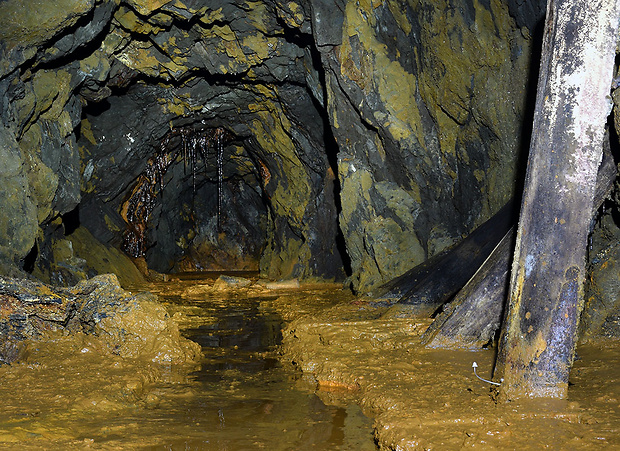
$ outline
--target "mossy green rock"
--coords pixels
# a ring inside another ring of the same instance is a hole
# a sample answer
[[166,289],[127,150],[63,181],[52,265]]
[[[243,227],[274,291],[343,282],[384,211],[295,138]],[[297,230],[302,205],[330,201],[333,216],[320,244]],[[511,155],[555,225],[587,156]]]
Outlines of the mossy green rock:
[[37,213],[36,206],[32,200],[27,177],[23,170],[18,146],[14,136],[0,122],[0,205],[3,212],[0,216],[0,257],[9,263],[18,264],[20,260],[29,253],[34,244],[38,229]]
[[[52,4],[11,0],[0,3],[1,40],[0,95],[6,108],[1,117],[21,147],[21,176],[17,175],[2,207],[20,206],[26,220],[19,220],[25,242],[12,247],[11,256],[23,258],[38,235],[40,248],[47,249],[55,239],[53,220],[78,210],[81,221],[106,246],[119,246],[125,225],[118,210],[138,176],[172,130],[206,130],[223,127],[237,138],[224,151],[221,173],[212,158],[197,179],[178,164],[166,177],[167,191],[160,196],[147,230],[149,250],[145,258],[157,271],[183,267],[183,253],[194,252],[195,267],[207,251],[221,261],[245,261],[236,254],[244,249],[261,250],[260,270],[264,278],[343,279],[347,270],[352,288],[362,293],[396,276],[457,241],[499,209],[514,193],[531,44],[530,29],[538,17],[512,0],[469,1],[381,0],[227,1],[212,5],[192,0],[65,0]],[[191,211],[193,185],[198,180],[200,214]],[[220,229],[222,216],[232,219],[226,228]],[[225,189],[218,188],[218,176],[227,182]]]

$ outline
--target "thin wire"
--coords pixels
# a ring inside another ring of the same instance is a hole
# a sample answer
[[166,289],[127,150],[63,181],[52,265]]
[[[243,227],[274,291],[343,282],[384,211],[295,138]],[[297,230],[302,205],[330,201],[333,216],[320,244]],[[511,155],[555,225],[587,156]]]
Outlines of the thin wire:
[[502,385],[501,384],[501,383],[496,382],[485,379],[480,377],[476,372],[477,364],[476,362],[473,362],[472,366],[475,376],[480,380],[484,382],[498,386]]

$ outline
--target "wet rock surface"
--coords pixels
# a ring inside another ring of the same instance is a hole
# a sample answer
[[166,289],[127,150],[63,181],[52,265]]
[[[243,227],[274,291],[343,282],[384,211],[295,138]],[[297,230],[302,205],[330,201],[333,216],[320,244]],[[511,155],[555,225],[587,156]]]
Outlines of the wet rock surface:
[[80,333],[97,337],[110,353],[125,358],[139,358],[156,362],[181,364],[195,362],[201,352],[196,344],[180,336],[177,325],[170,318],[166,311],[157,301],[155,296],[149,293],[132,294],[121,289],[115,275],[101,275],[68,289],[58,288],[29,280],[0,278],[1,315],[0,320],[0,341],[3,347],[1,359],[5,364],[19,360],[20,342],[46,340],[56,334],[74,335]]
[[589,248],[590,260],[585,303],[579,327],[582,339],[586,341],[594,341],[604,338],[620,338],[620,270],[618,263],[620,256],[620,250],[618,244],[620,237],[620,230],[616,225],[611,213],[607,212],[599,218],[597,225],[593,231]]
[[[30,18],[22,1],[3,1],[2,70],[0,77],[4,150],[7,163],[5,205],[24,213],[3,226],[1,247],[4,265],[28,269],[33,263],[48,273],[51,223],[70,212],[78,210],[80,223],[105,245],[120,247],[126,224],[121,215],[122,204],[170,131],[184,128],[198,134],[223,127],[232,137],[218,158],[216,150],[192,162],[177,157],[165,173],[144,232],[147,264],[157,270],[259,268],[264,278],[345,279],[361,293],[392,279],[455,242],[498,210],[514,192],[532,44],[531,34],[542,8],[512,2],[466,3],[454,9],[448,3],[398,2],[226,2],[215,5],[187,1],[171,2],[103,1],[47,5]],[[18,40],[15,23],[23,27]]]

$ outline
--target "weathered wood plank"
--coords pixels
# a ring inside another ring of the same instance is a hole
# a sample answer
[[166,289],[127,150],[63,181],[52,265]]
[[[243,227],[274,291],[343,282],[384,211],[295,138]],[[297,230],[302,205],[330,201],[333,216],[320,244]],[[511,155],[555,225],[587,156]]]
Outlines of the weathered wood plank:
[[583,306],[586,250],[598,168],[601,160],[605,124],[611,108],[609,95],[613,72],[620,14],[620,0],[549,0],[548,5],[530,151],[510,281],[510,301],[508,305],[505,329],[500,342],[496,376],[503,376],[499,397],[504,400],[522,397],[566,397],[569,373],[573,361],[578,319]]
[[513,203],[509,202],[495,215],[476,229],[467,237],[456,245],[440,253],[417,266],[403,275],[384,285],[378,290],[369,295],[376,299],[388,299],[406,306],[408,314],[429,316],[458,292],[476,272],[511,227],[516,218],[513,212]]
[[[515,230],[513,226],[472,278],[444,308],[422,337],[422,343],[429,347],[452,349],[479,349],[492,340],[500,326],[507,296],[510,268],[514,246]],[[593,216],[602,204],[613,188],[616,176],[616,166],[609,147],[609,141],[607,137],[603,161],[598,170]]]

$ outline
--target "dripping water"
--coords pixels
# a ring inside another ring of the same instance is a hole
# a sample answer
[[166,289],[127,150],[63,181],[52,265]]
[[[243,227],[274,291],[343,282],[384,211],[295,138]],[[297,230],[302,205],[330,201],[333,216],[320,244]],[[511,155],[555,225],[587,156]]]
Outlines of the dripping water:
[[[234,137],[222,127],[205,130],[197,130],[190,127],[180,127],[171,129],[160,143],[159,150],[149,158],[144,172],[139,177],[121,206],[121,215],[127,224],[127,229],[124,234],[122,248],[133,257],[141,257],[145,255],[147,222],[155,204],[157,194],[156,189],[158,184],[160,194],[164,189],[164,176],[168,169],[180,156],[184,164],[184,174],[187,174],[187,165],[191,164],[193,194],[196,195],[196,175],[198,168],[198,159],[201,157],[206,175],[209,149],[216,146],[218,195],[217,204],[217,225],[218,233],[222,231],[221,218],[222,213],[224,148],[225,141]],[[175,137],[179,137],[182,142],[170,149],[171,140]]]
[[217,134],[216,147],[217,145],[217,176],[218,188],[217,211],[217,223],[218,233],[221,233],[222,228],[221,225],[222,199],[223,195],[222,191],[223,183],[223,166],[224,136],[223,129],[218,129]]

